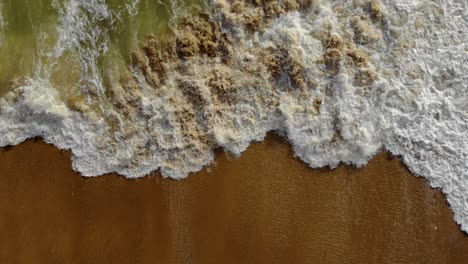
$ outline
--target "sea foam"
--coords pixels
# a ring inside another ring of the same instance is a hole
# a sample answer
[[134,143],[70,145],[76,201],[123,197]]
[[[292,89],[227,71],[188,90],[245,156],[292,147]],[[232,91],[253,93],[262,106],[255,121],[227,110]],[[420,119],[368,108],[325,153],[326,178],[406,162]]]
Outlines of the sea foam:
[[468,231],[468,49],[468,4],[465,0],[307,1],[268,1],[262,4],[223,0],[213,0],[211,15],[195,15],[174,26],[173,42],[162,44],[154,37],[150,38],[132,53],[131,64],[112,87],[104,85],[96,62],[107,52],[108,30],[100,21],[108,19],[113,26],[119,15],[108,10],[105,1],[69,0],[61,9],[55,57],[64,56],[64,50],[72,50],[80,57],[84,100],[70,106],[45,74],[34,76],[0,99],[0,146],[15,145],[29,138],[38,136],[62,149],[70,149],[73,154],[73,168],[86,176],[98,176],[112,171],[133,179],[159,169],[163,176],[179,179],[199,170],[213,162],[215,148],[221,147],[238,156],[253,142],[262,140],[268,131],[276,131],[290,141],[296,156],[313,168],[327,166],[333,168],[341,163],[363,166],[381,149],[399,156],[415,175],[425,177],[431,186],[442,190],[454,212],[454,218],[464,231]]

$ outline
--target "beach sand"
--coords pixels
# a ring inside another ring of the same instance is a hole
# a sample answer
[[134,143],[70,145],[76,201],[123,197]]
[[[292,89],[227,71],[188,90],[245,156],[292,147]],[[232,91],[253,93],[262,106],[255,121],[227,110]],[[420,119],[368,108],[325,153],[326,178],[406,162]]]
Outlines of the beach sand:
[[114,175],[95,178],[83,178],[71,169],[70,155],[38,140],[30,140],[16,147],[0,149],[0,263],[468,263],[468,238],[452,219],[452,213],[440,191],[429,187],[423,178],[414,177],[399,160],[381,152],[364,169],[341,166],[335,170],[323,169],[312,169],[293,157],[290,146],[278,136],[269,135],[264,142],[253,144],[239,159],[219,151],[214,165],[181,181],[163,179],[157,174],[137,180],[130,180]]

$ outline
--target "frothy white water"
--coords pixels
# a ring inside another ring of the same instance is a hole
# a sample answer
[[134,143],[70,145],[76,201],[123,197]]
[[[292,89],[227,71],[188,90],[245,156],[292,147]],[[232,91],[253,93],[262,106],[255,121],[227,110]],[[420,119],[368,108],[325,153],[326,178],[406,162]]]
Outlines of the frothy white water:
[[[468,46],[468,3],[464,1],[423,1],[410,4],[404,2],[398,3],[395,7],[409,15],[406,24],[402,29],[413,39],[414,47],[408,51],[407,55],[400,58],[395,68],[399,71],[398,75],[387,80],[389,87],[385,101],[379,103],[381,113],[380,124],[384,131],[382,141],[385,147],[393,153],[402,156],[404,162],[412,172],[428,179],[431,186],[442,189],[455,213],[455,220],[461,225],[463,230],[468,231],[468,100]],[[414,28],[420,18],[425,25],[421,28]],[[416,15],[410,15],[416,10]]]
[[[157,90],[152,88],[138,69],[132,69],[139,82],[139,105],[137,114],[124,117],[113,111],[105,113],[118,119],[118,130],[112,130],[103,118],[91,112],[82,113],[69,108],[60,100],[56,91],[45,78],[36,78],[0,100],[0,146],[15,145],[30,137],[40,136],[50,143],[73,152],[73,168],[86,176],[95,176],[110,172],[117,172],[131,178],[143,176],[157,169],[166,177],[182,178],[214,161],[213,147],[221,147],[235,154],[241,154],[252,141],[261,140],[268,131],[275,130],[284,135],[292,145],[297,156],[312,167],[335,166],[342,163],[364,166],[378,150],[385,149],[400,157],[414,174],[425,177],[433,187],[440,188],[446,196],[462,229],[468,231],[468,49],[468,3],[463,0],[431,1],[425,0],[412,1],[394,0],[382,1],[384,15],[380,29],[353,17],[366,14],[363,8],[354,6],[356,1],[319,1],[310,10],[288,13],[278,17],[263,31],[251,35],[243,26],[236,26],[238,17],[229,12],[229,2],[215,0],[216,15],[228,21],[231,27],[223,29],[234,37],[236,57],[229,68],[218,60],[202,57],[186,62],[187,72],[182,74],[169,67],[167,82]],[[91,80],[104,93],[105,89],[94,64],[106,48],[109,26],[116,17],[107,8],[104,1],[69,0],[63,7],[56,52],[60,55],[64,50],[78,49],[87,82]],[[341,61],[337,75],[327,75],[321,60],[325,51],[321,32],[344,37],[354,29],[356,48],[366,53],[369,61],[365,69],[376,74],[375,81],[365,86],[358,84],[355,77],[360,71],[348,67]],[[261,66],[256,51],[286,46],[289,55],[301,59],[306,86],[305,90],[292,89],[292,80],[286,76],[272,83],[265,67]],[[220,105],[207,86],[214,71],[228,76],[238,99],[233,105]],[[195,89],[200,105],[190,105],[194,121],[188,122],[198,134],[206,135],[211,142],[208,148],[188,135],[178,116],[191,104],[180,84],[190,83],[191,94]],[[244,74],[249,66],[254,74]],[[368,31],[358,32],[357,26]],[[101,27],[102,21],[111,22]]]
[[114,22],[118,17],[108,7],[105,1],[99,0],[70,0],[60,3],[56,0],[53,6],[58,9],[60,16],[58,30],[59,36],[53,56],[60,57],[67,51],[72,50],[77,52],[82,74],[81,79],[83,88],[95,88],[99,94],[103,94],[105,89],[103,85],[102,77],[97,64],[101,56],[108,51],[109,43],[109,34],[112,29]]

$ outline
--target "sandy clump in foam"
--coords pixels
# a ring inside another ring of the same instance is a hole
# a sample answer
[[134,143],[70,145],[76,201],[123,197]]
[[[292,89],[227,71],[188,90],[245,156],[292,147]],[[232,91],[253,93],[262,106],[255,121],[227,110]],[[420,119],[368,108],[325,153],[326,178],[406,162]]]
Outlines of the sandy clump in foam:
[[[374,33],[380,30],[371,24],[357,26],[352,21],[347,29],[335,28],[326,17],[314,17],[314,12],[319,12],[321,7],[319,1],[301,2],[228,2],[219,0],[215,2],[218,17],[202,14],[184,18],[174,30],[174,34],[163,42],[151,37],[142,43],[141,48],[132,53],[133,74],[121,79],[121,88],[117,87],[110,100],[119,114],[123,138],[142,133],[148,138],[158,139],[155,145],[168,147],[167,151],[174,160],[165,160],[161,170],[172,175],[184,175],[194,169],[193,164],[209,162],[213,159],[212,149],[220,146],[236,154],[242,153],[250,141],[260,139],[270,130],[284,131],[295,118],[304,122],[300,116],[317,119],[321,108],[335,95],[337,79],[345,75],[351,77],[352,86],[363,92],[370,90],[378,75],[371,61],[371,51],[380,45],[381,34]],[[340,145],[346,142],[339,125],[335,123],[328,128],[332,132],[322,144]],[[161,126],[135,126],[135,120],[151,121],[155,115],[160,116],[164,121],[164,137],[154,135],[160,132]],[[331,165],[327,156],[321,161],[310,162],[314,166]],[[371,151],[359,163],[363,163],[370,157]],[[313,29],[310,21],[321,24]],[[367,20],[371,20],[372,13],[366,12]],[[334,167],[340,161],[335,157]],[[362,159],[362,155],[349,157]],[[307,130],[322,129],[316,126]]]

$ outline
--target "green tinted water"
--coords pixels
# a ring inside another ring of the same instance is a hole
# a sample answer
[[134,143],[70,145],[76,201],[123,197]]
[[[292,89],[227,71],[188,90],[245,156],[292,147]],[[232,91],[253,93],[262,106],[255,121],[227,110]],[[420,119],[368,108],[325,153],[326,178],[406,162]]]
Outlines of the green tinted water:
[[[196,9],[207,9],[206,0],[182,0],[172,2],[168,0],[0,0],[0,96],[12,89],[11,81],[19,77],[44,77],[46,71],[52,84],[62,91],[70,91],[88,74],[83,71],[83,59],[79,57],[76,48],[70,47],[58,57],[51,56],[57,47],[58,32],[60,18],[65,12],[60,12],[57,8],[66,8],[69,4],[102,5],[112,14],[112,19],[99,20],[93,27],[105,29],[107,33],[108,39],[100,39],[96,41],[107,41],[107,51],[96,58],[93,63],[97,68],[100,76],[106,83],[118,81],[118,73],[128,68],[130,53],[146,35],[153,35],[160,39],[164,39],[170,30],[171,23],[176,21],[177,17]],[[93,45],[79,42],[80,46],[92,49]],[[73,17],[75,23],[79,23],[84,17]],[[87,17],[95,14],[86,13]]]
[[33,72],[33,63],[36,57],[38,48],[38,38],[41,34],[47,34],[53,31],[53,26],[57,20],[57,12],[50,5],[50,0],[2,0],[0,7],[2,20],[0,42],[0,93],[6,91],[10,85],[11,80],[20,76],[31,76]]

